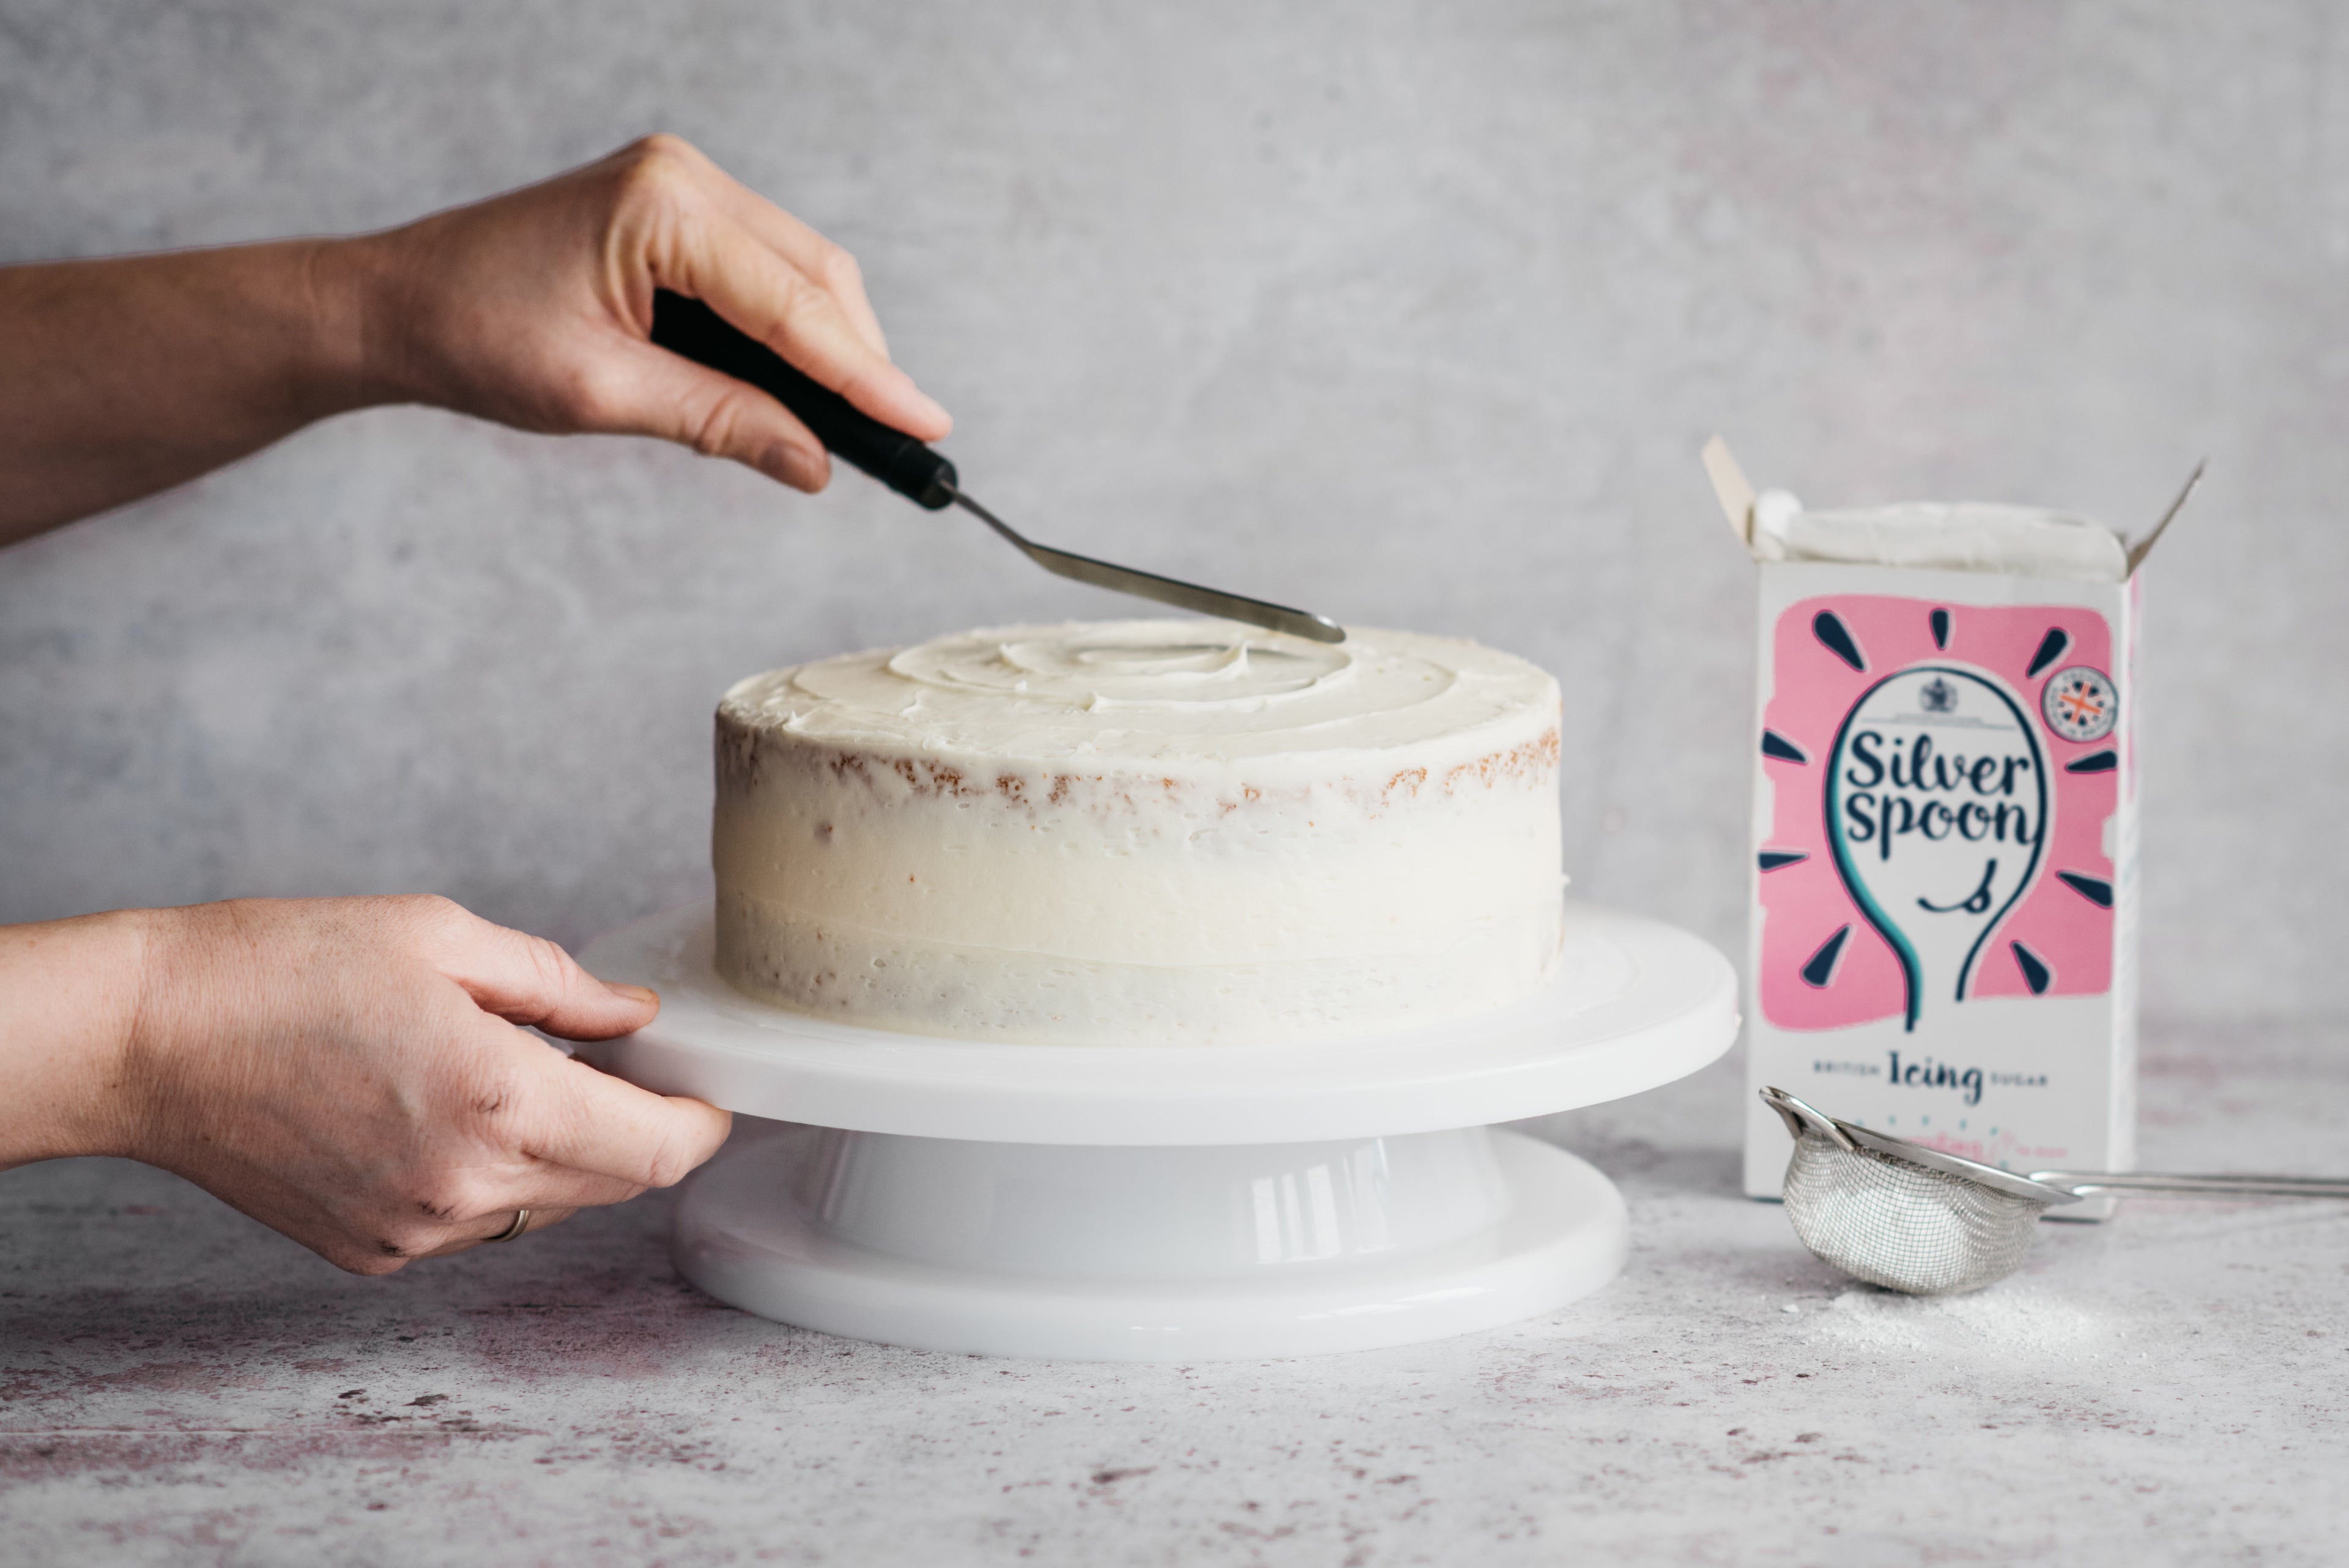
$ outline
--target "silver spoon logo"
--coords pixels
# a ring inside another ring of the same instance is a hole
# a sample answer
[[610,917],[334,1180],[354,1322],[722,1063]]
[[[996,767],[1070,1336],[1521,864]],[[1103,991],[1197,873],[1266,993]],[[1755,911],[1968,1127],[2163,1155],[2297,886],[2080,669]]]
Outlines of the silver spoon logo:
[[2046,838],[2049,788],[2044,754],[2023,704],[1994,678],[1954,666],[1920,666],[1888,677],[1865,692],[1844,721],[1831,753],[1825,802],[1827,830],[1843,883],[1866,919],[1890,946],[1902,969],[1907,991],[1906,1028],[1914,1029],[1926,1001],[1963,1001],[1991,933],[2033,882]]

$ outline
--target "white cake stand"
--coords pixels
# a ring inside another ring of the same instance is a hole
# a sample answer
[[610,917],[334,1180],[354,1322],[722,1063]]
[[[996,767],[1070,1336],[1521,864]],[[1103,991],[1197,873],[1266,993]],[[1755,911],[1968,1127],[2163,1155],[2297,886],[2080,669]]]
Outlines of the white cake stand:
[[1566,950],[1552,982],[1520,1004],[1459,1023],[1314,1044],[1221,1047],[1002,1045],[899,1033],[829,1022],[754,1003],[715,976],[708,907],[669,911],[602,938],[581,956],[593,973],[659,989],[664,1010],[645,1032],[578,1048],[581,1058],[655,1091],[700,1096],[749,1118],[683,1190],[673,1252],[684,1275],[719,1299],[771,1318],[853,1337],[945,1351],[1052,1358],[1173,1362],[1271,1357],[1406,1344],[1496,1326],[1555,1309],[1606,1284],[1622,1267],[1629,1229],[1619,1194],[1598,1170],[1551,1146],[1490,1125],[1611,1100],[1680,1078],[1723,1054],[1737,1029],[1733,971],[1707,943],[1663,924],[1569,903]]

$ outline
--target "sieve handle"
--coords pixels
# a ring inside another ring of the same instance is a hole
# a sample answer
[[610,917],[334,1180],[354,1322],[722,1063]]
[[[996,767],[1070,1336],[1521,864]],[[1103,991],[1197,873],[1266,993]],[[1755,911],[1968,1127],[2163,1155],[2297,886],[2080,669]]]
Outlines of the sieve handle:
[[2044,1171],[2032,1173],[2030,1179],[2066,1189],[2083,1195],[2098,1192],[2149,1192],[2251,1197],[2349,1198],[2349,1179],[2272,1175],[2198,1175],[2137,1172],[2117,1173]]

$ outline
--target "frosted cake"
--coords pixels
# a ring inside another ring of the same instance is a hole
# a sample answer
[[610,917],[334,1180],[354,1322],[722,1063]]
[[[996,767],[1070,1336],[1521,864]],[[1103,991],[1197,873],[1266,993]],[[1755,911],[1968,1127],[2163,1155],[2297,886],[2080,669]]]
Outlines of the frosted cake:
[[1334,647],[1220,622],[1182,618],[978,629],[908,648],[849,654],[753,677],[730,690],[717,711],[714,846],[719,972],[749,996],[810,1013],[889,1029],[1008,1043],[1211,1044],[1325,1038],[1460,1017],[1508,1003],[1540,984],[1561,940],[1557,684],[1536,666],[1464,640],[1368,629]]

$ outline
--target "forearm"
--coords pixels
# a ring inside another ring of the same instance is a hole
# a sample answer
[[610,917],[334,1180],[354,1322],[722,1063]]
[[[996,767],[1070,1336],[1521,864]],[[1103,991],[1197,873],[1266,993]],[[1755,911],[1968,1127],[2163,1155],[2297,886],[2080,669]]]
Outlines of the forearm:
[[823,444],[778,401],[749,385],[668,353],[649,342],[651,302],[660,287],[696,296],[864,411],[926,441],[945,437],[952,421],[890,358],[853,258],[812,229],[738,184],[684,141],[657,135],[556,179],[375,234],[0,269],[0,545],[190,480],[331,414],[386,401],[423,402],[545,433],[634,434],[677,441],[810,491],[823,487],[830,467]]
[[145,953],[153,911],[127,911],[52,922],[0,927],[0,1168],[72,1154],[131,1153],[133,1119],[126,1061],[142,991]]
[[245,246],[0,268],[0,545],[167,488],[239,458],[329,414],[387,400],[367,374],[368,241],[299,240]]

